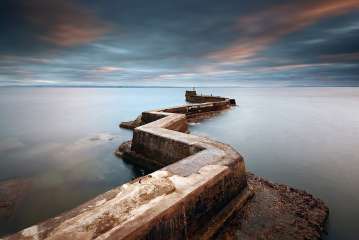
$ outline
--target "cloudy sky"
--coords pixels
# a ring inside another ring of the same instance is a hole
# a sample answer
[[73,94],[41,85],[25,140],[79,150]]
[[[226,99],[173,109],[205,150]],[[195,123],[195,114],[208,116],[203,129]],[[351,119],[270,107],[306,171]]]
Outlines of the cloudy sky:
[[255,1],[239,0],[109,0],[2,0],[0,8],[0,85],[108,86],[255,86],[259,85],[290,86],[314,85],[323,86],[359,86],[359,0],[259,0]]

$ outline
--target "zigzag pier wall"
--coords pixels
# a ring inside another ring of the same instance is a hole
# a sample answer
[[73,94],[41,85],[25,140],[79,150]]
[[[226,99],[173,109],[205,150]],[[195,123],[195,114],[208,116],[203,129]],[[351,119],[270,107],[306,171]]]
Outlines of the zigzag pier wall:
[[[140,118],[141,126],[134,128],[132,143],[126,143],[119,148],[118,154],[136,164],[149,169],[160,169],[182,178],[181,186],[188,189],[192,184],[191,178],[202,174],[203,170],[213,168],[219,170],[218,174],[212,176],[193,189],[187,198],[194,197],[185,208],[186,234],[190,240],[196,237],[208,239],[234,211],[244,205],[247,200],[252,196],[252,191],[248,190],[244,162],[240,154],[228,145],[211,140],[207,138],[187,134],[187,119],[196,116],[219,111],[229,108],[233,105],[227,98],[224,101],[189,105],[143,112]],[[167,236],[167,239],[176,239],[176,236]],[[157,239],[161,239],[157,234]]]

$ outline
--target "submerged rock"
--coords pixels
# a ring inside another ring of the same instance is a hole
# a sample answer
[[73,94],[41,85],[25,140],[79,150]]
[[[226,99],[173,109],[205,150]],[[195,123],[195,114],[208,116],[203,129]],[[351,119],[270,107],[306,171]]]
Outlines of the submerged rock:
[[1,181],[0,184],[0,219],[6,219],[12,216],[12,215],[15,210],[18,203],[22,200],[26,193],[26,190],[28,190],[32,182],[28,179],[10,179],[12,180]]
[[141,116],[142,115],[138,116],[135,120],[126,122],[122,122],[120,125],[121,128],[129,129],[133,129],[140,126],[144,124],[144,122],[142,120]]

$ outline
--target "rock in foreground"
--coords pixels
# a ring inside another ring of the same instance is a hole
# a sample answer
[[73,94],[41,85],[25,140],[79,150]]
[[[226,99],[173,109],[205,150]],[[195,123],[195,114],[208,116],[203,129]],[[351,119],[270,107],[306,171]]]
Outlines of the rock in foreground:
[[248,184],[254,192],[254,197],[221,228],[215,238],[217,240],[222,239],[226,240],[239,239],[243,240],[254,239],[320,239],[327,218],[329,214],[329,208],[319,199],[315,198],[310,194],[303,191],[291,188],[286,185],[272,183],[264,179],[249,173],[247,177]]

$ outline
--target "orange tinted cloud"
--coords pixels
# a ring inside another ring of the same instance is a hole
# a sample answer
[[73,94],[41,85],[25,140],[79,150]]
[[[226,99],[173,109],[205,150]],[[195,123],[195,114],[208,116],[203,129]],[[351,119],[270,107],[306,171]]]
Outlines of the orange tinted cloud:
[[53,27],[55,28],[51,32],[46,35],[39,37],[43,40],[62,46],[67,47],[81,44],[91,42],[97,39],[105,33],[107,29],[101,28],[82,28],[78,26],[69,25],[63,24],[59,24]]
[[108,66],[104,66],[102,67],[96,68],[96,72],[101,73],[109,73],[114,72],[121,71],[125,70],[123,68]]
[[217,60],[226,61],[240,60],[252,57],[282,37],[288,34],[302,29],[317,22],[323,18],[341,15],[355,9],[359,9],[359,0],[323,0],[310,3],[288,4],[267,9],[255,14],[242,17],[240,17],[235,28],[239,35],[239,39],[228,48],[210,54],[209,57]]
[[94,13],[82,6],[73,4],[68,1],[52,0],[43,1],[39,0],[29,0],[26,5],[26,17],[35,27],[39,34],[38,38],[45,41],[61,46],[67,47],[92,42],[100,37],[109,31],[109,26],[97,18]]

